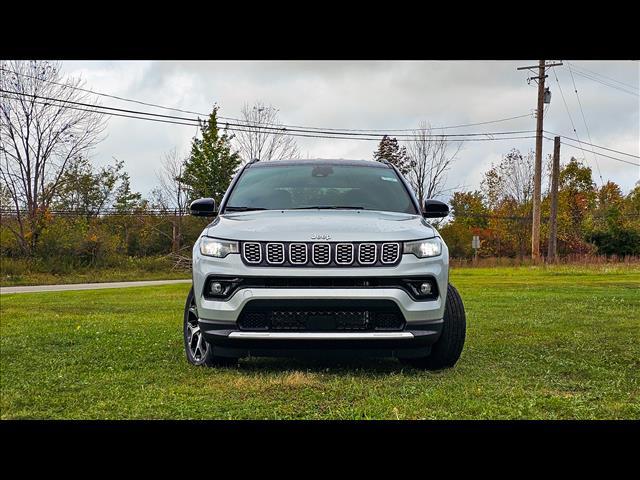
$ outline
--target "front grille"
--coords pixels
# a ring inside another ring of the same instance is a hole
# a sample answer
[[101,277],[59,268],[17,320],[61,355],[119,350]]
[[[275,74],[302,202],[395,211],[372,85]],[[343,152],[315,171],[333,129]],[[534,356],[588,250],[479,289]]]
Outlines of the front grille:
[[321,265],[325,265],[330,263],[331,257],[331,248],[329,244],[323,243],[315,243],[312,247],[312,260],[314,264]]
[[303,243],[291,243],[289,246],[289,262],[295,265],[306,264],[308,260],[307,245]]
[[284,263],[285,256],[284,247],[283,243],[267,243],[266,250],[267,262],[271,264],[280,264]]
[[353,263],[354,257],[354,248],[353,244],[347,243],[340,243],[336,245],[336,253],[335,257],[338,264],[343,265],[348,265]]
[[359,245],[358,256],[358,262],[364,265],[373,264],[376,262],[377,245],[373,243],[364,243]]
[[249,306],[244,309],[238,321],[239,329],[245,331],[298,331],[302,332],[325,331],[399,331],[404,329],[405,323],[403,316],[397,307],[390,304],[379,303],[377,308],[364,306],[350,307],[346,305],[336,307],[318,304],[312,305],[308,308],[298,308],[281,305],[272,309],[265,305],[259,308]]
[[260,243],[254,242],[245,242],[243,245],[243,256],[245,260],[249,263],[254,264],[259,264],[262,260],[262,256],[261,247]]
[[251,241],[241,243],[242,259],[244,263],[253,266],[273,267],[277,266],[288,267],[302,266],[307,267],[388,267],[397,265],[401,261],[402,253],[402,242],[267,242]]
[[399,256],[400,252],[400,247],[399,243],[386,243],[382,245],[381,261],[385,264],[392,264],[396,262]]

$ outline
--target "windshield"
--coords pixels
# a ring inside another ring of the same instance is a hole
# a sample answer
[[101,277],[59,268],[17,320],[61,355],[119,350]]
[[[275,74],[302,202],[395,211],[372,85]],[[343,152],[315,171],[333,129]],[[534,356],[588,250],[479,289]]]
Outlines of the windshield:
[[232,191],[224,211],[240,211],[270,209],[353,209],[374,210],[417,214],[415,207],[406,189],[393,169],[368,166],[325,164],[319,162],[311,164],[298,164],[248,168],[241,175]]

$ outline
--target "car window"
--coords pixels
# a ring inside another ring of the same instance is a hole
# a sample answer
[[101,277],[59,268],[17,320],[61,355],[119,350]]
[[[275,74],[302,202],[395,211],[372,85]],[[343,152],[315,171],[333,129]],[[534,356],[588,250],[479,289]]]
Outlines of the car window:
[[392,169],[367,166],[343,165],[315,163],[302,165],[288,165],[248,168],[241,174],[230,195],[226,208],[231,209],[253,208],[259,209],[345,208],[349,208],[417,214],[414,204],[401,180]]

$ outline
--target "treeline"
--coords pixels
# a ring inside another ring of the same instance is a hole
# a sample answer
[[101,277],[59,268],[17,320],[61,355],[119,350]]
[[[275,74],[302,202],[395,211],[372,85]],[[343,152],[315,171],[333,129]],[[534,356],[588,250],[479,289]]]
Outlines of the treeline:
[[[533,152],[523,156],[518,150],[512,150],[486,172],[479,190],[464,192],[455,192],[450,199],[452,218],[441,226],[440,231],[449,246],[451,257],[468,258],[473,255],[472,237],[477,234],[482,242],[478,252],[479,257],[526,257],[530,251],[533,183]],[[611,181],[598,185],[593,181],[591,168],[574,158],[560,167],[557,226],[558,254],[562,256],[582,254],[626,256],[631,255],[640,255],[640,181],[628,195],[623,195],[620,187]],[[542,196],[541,253],[545,256],[548,248],[550,204],[549,186]]]

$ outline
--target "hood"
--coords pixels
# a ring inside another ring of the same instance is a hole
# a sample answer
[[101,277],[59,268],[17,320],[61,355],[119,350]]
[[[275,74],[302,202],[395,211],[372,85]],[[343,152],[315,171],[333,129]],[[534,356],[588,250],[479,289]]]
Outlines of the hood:
[[435,231],[421,216],[399,213],[359,210],[269,210],[265,211],[241,212],[218,216],[206,229],[207,236],[236,240],[274,241],[404,241],[432,237],[436,235]]

